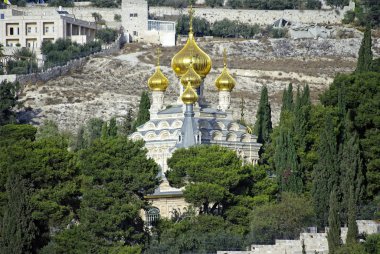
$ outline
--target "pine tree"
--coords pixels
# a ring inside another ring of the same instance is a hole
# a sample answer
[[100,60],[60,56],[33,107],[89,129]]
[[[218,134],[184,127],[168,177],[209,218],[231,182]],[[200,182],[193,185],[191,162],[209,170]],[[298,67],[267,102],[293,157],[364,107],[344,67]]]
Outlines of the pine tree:
[[140,101],[138,114],[135,122],[134,123],[133,130],[136,130],[137,127],[143,124],[144,124],[150,120],[150,111],[149,113],[150,105],[150,101],[148,93],[144,91],[141,96]]
[[32,218],[32,209],[30,203],[30,187],[26,180],[23,179],[18,175],[11,173],[8,177],[6,188],[8,196],[8,201],[5,209],[2,226],[0,253],[25,254],[32,253],[32,245],[36,232],[36,227]]
[[268,98],[268,90],[266,86],[264,86],[261,92],[260,102],[256,116],[256,121],[254,129],[254,133],[258,136],[257,140],[258,142],[264,144],[270,142],[270,135],[272,132],[271,110],[271,107]]
[[357,65],[356,72],[366,72],[371,70],[373,56],[372,49],[371,27],[370,24],[369,22],[364,33],[364,35],[359,52],[358,60]]
[[338,157],[336,135],[335,135],[331,116],[327,114],[325,121],[324,128],[321,132],[320,137],[320,143],[317,151],[318,153],[318,161],[313,170],[313,178],[312,195],[314,200],[315,210],[317,218],[317,222],[318,226],[323,227],[327,225],[328,219],[329,195],[332,191],[334,186],[338,186],[339,182],[339,172]]
[[338,202],[337,195],[335,189],[331,192],[329,203],[329,217],[328,215],[329,229],[327,235],[328,244],[329,250],[329,254],[334,254],[340,246],[341,244],[341,240],[340,233],[341,235],[339,216]]
[[117,136],[118,127],[117,126],[116,118],[112,117],[114,118],[111,118],[108,128],[108,135],[109,137],[113,137]]
[[359,232],[358,231],[358,227],[356,221],[357,205],[356,207],[354,188],[352,187],[351,186],[349,194],[350,200],[349,198],[348,218],[348,228],[346,242],[348,244],[353,244],[357,242]]

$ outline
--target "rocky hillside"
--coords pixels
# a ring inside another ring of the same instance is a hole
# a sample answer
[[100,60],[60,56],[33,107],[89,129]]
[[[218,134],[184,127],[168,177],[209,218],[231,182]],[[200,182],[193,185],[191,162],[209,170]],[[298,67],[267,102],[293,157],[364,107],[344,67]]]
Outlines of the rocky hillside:
[[[350,38],[352,39],[296,40],[283,39],[257,40],[215,40],[199,42],[200,46],[213,58],[213,68],[205,81],[205,90],[208,100],[213,104],[217,104],[217,93],[213,83],[219,73],[222,66],[222,49],[227,47],[230,71],[234,73],[238,84],[232,94],[232,102],[236,118],[240,117],[240,107],[243,98],[245,102],[245,117],[248,122],[254,122],[260,91],[263,85],[267,85],[269,90],[274,122],[278,121],[282,90],[290,83],[297,85],[309,84],[314,102],[316,102],[319,94],[328,87],[336,73],[342,73],[354,70],[356,62],[356,57],[360,44],[360,38]],[[107,119],[113,116],[125,116],[129,108],[136,110],[141,92],[147,89],[147,80],[154,71],[154,46],[148,45],[128,44],[119,54],[102,57],[91,58],[83,68],[75,71],[70,74],[42,84],[31,84],[25,87],[21,95],[20,101],[24,103],[26,111],[19,112],[21,119],[38,124],[47,118],[56,121],[62,129],[74,131],[89,119],[95,117]],[[163,49],[162,65],[163,71],[168,77],[171,84],[166,94],[166,104],[174,103],[178,97],[179,83],[170,67],[171,58],[182,46]],[[380,54],[380,39],[374,42],[375,56]]]

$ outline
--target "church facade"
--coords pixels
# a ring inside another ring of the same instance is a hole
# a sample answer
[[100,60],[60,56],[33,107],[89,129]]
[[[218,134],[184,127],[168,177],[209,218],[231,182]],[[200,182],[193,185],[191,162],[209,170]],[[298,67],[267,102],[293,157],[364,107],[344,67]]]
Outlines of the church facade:
[[146,218],[148,222],[159,216],[170,218],[175,210],[181,214],[188,205],[183,198],[182,190],[171,187],[164,174],[168,169],[167,161],[176,149],[185,148],[196,145],[219,145],[234,150],[242,159],[246,163],[256,164],[259,158],[258,154],[261,144],[257,143],[257,137],[251,133],[250,129],[238,123],[232,116],[232,111],[230,107],[231,93],[237,83],[228,71],[226,51],[224,51],[224,67],[222,72],[215,82],[215,89],[219,96],[219,102],[217,106],[209,105],[203,94],[204,79],[211,70],[212,62],[210,58],[197,44],[194,37],[192,26],[193,12],[190,8],[190,30],[188,39],[185,45],[172,59],[172,68],[178,78],[180,87],[179,99],[176,105],[164,108],[165,92],[169,85],[169,81],[160,70],[159,55],[155,72],[147,82],[152,96],[152,101],[150,111],[150,121],[138,127],[136,131],[129,137],[133,140],[144,140],[149,157],[155,160],[161,169],[159,176],[162,180],[161,184],[152,195],[145,197],[152,202],[152,209],[147,211]]

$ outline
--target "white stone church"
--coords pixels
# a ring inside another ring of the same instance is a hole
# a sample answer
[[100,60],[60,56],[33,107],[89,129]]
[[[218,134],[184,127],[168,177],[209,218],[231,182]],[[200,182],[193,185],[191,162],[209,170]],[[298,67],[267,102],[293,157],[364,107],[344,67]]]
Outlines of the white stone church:
[[[166,217],[171,217],[173,209],[182,212],[188,205],[184,200],[181,190],[171,187],[165,177],[165,173],[168,169],[167,161],[176,149],[203,144],[212,144],[224,146],[233,150],[247,163],[256,164],[259,158],[258,154],[261,144],[257,143],[257,137],[253,135],[250,130],[233,119],[230,104],[231,92],[237,83],[229,73],[227,66],[227,60],[226,51],[224,55],[224,69],[215,82],[215,89],[219,94],[219,102],[217,106],[213,107],[207,102],[207,98],[203,95],[204,79],[211,70],[212,62],[210,58],[196,43],[192,28],[192,8],[190,14],[190,30],[188,39],[185,45],[172,59],[172,68],[178,78],[178,84],[170,84],[168,80],[160,70],[159,59],[155,72],[149,80],[148,85],[152,95],[152,102],[150,110],[150,121],[138,127],[136,132],[129,137],[133,140],[143,139],[148,152],[148,156],[154,159],[161,169],[160,175],[162,182],[153,194],[146,197],[152,202],[153,209],[147,212],[147,221],[152,220],[159,216]],[[175,105],[164,108],[165,92],[169,85],[179,86],[179,99]]]

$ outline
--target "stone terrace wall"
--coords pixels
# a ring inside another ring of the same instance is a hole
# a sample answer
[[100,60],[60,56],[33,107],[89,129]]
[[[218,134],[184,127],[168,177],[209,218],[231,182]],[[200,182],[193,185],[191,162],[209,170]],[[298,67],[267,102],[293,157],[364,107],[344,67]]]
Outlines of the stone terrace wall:
[[[213,24],[213,22],[227,18],[231,20],[238,20],[245,23],[265,25],[271,24],[279,18],[284,18],[297,23],[316,24],[314,23],[327,24],[340,24],[345,12],[354,8],[354,4],[352,2],[350,5],[338,10],[260,10],[238,9],[214,8],[195,8],[195,16],[204,18]],[[78,7],[66,8],[70,13],[74,14],[76,18],[88,21],[95,21],[91,13],[99,13],[109,26],[116,27],[122,24],[114,21],[115,14],[122,14],[121,8],[100,8],[85,6]],[[171,16],[176,16],[187,13],[186,9],[178,9],[170,7],[157,7],[151,6],[149,9],[149,13],[157,17],[162,17],[166,15]],[[19,8],[18,9],[33,15],[47,15],[56,11],[57,7],[48,7],[36,6],[32,8],[29,7]]]
[[114,43],[107,45],[103,47],[102,51],[94,53],[86,57],[81,58],[69,61],[66,65],[50,68],[42,72],[38,73],[34,73],[22,75],[16,75],[16,79],[22,86],[29,83],[45,82],[54,78],[64,75],[68,74],[72,70],[76,70],[81,68],[85,64],[89,57],[100,56],[104,56],[119,52],[120,46],[120,37]]
[[[195,8],[195,16],[205,19],[212,23],[216,21],[222,20],[225,18],[232,20],[238,20],[245,23],[265,25],[271,24],[280,18],[283,18],[296,23],[315,24],[315,23],[322,24],[340,24],[345,12],[354,8],[352,4],[338,11],[334,10],[265,10],[231,9],[205,8]],[[150,13],[157,17],[162,17],[166,15],[171,16],[177,16],[187,12],[180,9],[176,9],[167,7],[150,7]]]

